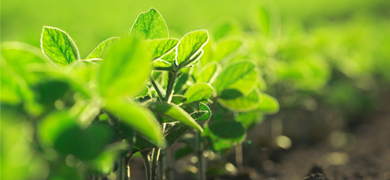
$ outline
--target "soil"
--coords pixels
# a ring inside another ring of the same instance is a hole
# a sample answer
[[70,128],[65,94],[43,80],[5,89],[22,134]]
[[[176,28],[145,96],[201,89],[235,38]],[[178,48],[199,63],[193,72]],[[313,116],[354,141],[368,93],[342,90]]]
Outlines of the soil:
[[[256,175],[252,175],[252,179],[260,180],[264,179],[269,180],[302,180],[306,176],[310,176],[310,174],[320,173],[324,175],[325,179],[332,180],[369,180],[390,179],[390,113],[381,113],[369,118],[362,124],[352,129],[353,147],[345,148],[336,148],[328,139],[314,145],[298,145],[290,150],[271,152],[270,159],[261,163],[253,163],[252,169],[256,171]],[[306,179],[322,179],[318,176],[306,177]],[[245,179],[243,175],[235,179]]]
[[[367,118],[350,128],[348,133],[344,134],[346,138],[343,146],[337,146],[329,140],[330,136],[314,143],[307,142],[305,143],[293,141],[293,146],[287,150],[276,150],[272,147],[266,148],[262,145],[243,145],[244,151],[244,169],[235,175],[217,176],[207,178],[210,180],[292,180],[362,180],[377,180],[390,179],[390,112],[383,112]],[[130,163],[132,170],[132,179],[145,179],[142,159],[132,159]],[[175,172],[175,180],[186,179],[194,179],[194,176],[189,173],[185,174],[180,174]],[[261,139],[256,133],[257,128],[254,133],[247,135],[249,137]],[[233,152],[229,158],[229,162],[235,162]],[[334,141],[338,141],[341,137],[335,136]],[[266,122],[259,126],[267,126]],[[262,129],[267,129],[267,127],[263,127]],[[268,137],[262,139],[271,139]]]

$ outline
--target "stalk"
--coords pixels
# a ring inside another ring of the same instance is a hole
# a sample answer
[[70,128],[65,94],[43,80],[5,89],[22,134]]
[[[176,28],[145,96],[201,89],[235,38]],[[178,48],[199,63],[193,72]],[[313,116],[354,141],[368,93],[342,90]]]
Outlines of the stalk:
[[125,159],[123,158],[122,157],[119,161],[119,180],[125,180],[126,178],[126,170]]
[[175,83],[177,74],[177,72],[170,71],[168,74],[168,81],[166,93],[166,96],[164,100],[165,101],[169,103],[171,101],[173,93]]
[[141,151],[141,153],[143,157],[145,166],[146,174],[146,180],[151,180],[151,170],[150,157],[149,155],[150,151]]
[[152,160],[151,175],[151,180],[157,180],[157,170],[158,164],[160,153],[161,148],[154,148],[152,151]]
[[160,91],[160,90],[156,83],[153,79],[154,78],[150,77],[150,80],[159,97],[160,101],[163,101],[164,99],[164,97]]
[[204,144],[202,140],[201,133],[198,131],[196,131],[196,152],[198,159],[198,164],[197,162],[198,170],[198,180],[206,180],[206,165],[205,160],[203,154],[204,148]]

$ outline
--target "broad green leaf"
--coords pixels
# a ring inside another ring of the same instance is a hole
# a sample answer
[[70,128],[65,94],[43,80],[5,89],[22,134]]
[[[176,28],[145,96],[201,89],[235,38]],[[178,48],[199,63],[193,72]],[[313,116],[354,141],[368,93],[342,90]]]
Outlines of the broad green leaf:
[[[261,102],[261,95],[260,91],[256,88],[254,89],[247,95],[237,94],[236,96],[234,93],[227,93],[226,97],[223,97],[226,99],[219,98],[218,101],[222,106],[233,111],[241,112],[245,112],[253,110],[257,108]],[[229,98],[229,94],[234,94],[230,97]]]
[[52,147],[56,150],[62,154],[66,155],[71,154],[77,158],[81,160],[92,160],[98,157],[103,150],[106,145],[113,141],[113,133],[107,124],[105,125],[97,123],[91,126],[86,129],[80,129],[77,125],[75,121],[69,114],[66,110],[51,113],[42,120],[38,126],[38,133],[41,143],[46,147]]
[[197,130],[202,131],[203,131],[202,127],[197,123],[196,122],[190,115],[181,108],[178,106],[173,104],[169,104],[164,102],[156,102],[149,105],[149,109],[153,112],[163,116],[167,118],[169,118],[174,121],[178,121]]
[[161,59],[166,61],[172,64],[175,63],[176,53],[175,49],[169,53],[165,54],[162,58],[161,56]]
[[187,99],[185,96],[181,95],[173,95],[171,101],[172,103],[176,104],[180,104],[186,101]]
[[86,163],[88,167],[89,170],[93,171],[97,171],[101,173],[108,174],[113,171],[114,171],[115,166],[113,166],[113,165],[117,159],[121,158],[120,154],[129,152],[132,148],[132,143],[127,141],[121,141],[123,142],[118,142],[111,144],[102,152],[100,156],[93,161],[90,161]]
[[80,59],[80,55],[77,47],[75,43],[71,37],[65,32],[57,28],[52,27],[44,26],[41,38],[41,47],[43,52],[54,64],[60,68],[64,68],[65,67],[74,61]]
[[1,84],[0,88],[1,92],[1,96],[0,97],[1,103],[8,104],[13,104],[11,105],[22,103],[20,102],[33,101],[34,99],[34,95],[33,91],[29,89],[28,84],[24,81],[25,80],[13,71],[12,70],[5,61],[3,57],[1,57],[0,76],[1,80]]
[[160,58],[171,51],[174,47],[175,48],[179,41],[178,39],[174,39],[170,38],[171,39],[158,39],[145,41],[147,44],[148,49],[154,60]]
[[245,95],[252,91],[254,87],[255,87],[258,80],[258,69],[255,64],[251,63],[253,62],[243,61],[245,62],[239,62],[232,64],[222,71],[222,72],[215,81],[214,86],[216,90],[219,95],[224,91],[229,90],[236,90],[240,92],[244,95]]
[[117,115],[124,121],[121,121],[131,127],[144,136],[156,144],[161,147],[165,147],[165,143],[163,139],[162,131],[159,123],[150,111],[143,107],[134,103],[128,102],[124,102],[117,100],[107,100],[104,108],[113,114]]
[[208,122],[211,124],[207,124],[203,133],[204,136],[208,136],[210,139],[209,143],[210,143],[212,150],[217,151],[224,149],[229,148],[240,143],[244,141],[246,137],[246,130],[242,123],[234,121],[219,121],[215,122]]
[[217,46],[214,53],[213,57],[213,61],[221,62],[221,63],[229,61],[229,60],[242,51],[245,46],[246,46],[243,38],[235,37],[228,37],[230,38],[223,39],[217,43]]
[[183,64],[183,66],[188,67],[192,67],[196,65],[199,60],[202,56],[204,52],[203,48],[199,53],[198,53],[192,58],[190,60],[188,64]]
[[113,37],[104,41],[97,46],[86,58],[86,59],[103,58],[104,56],[107,52],[113,45],[115,42],[119,41],[119,37]]
[[258,87],[260,91],[265,91],[267,89],[267,85],[264,79],[260,76],[259,75],[257,86]]
[[209,63],[204,67],[202,69],[199,73],[199,74],[196,78],[196,82],[199,83],[208,83],[212,84],[218,75],[221,71],[222,67],[216,62],[212,62],[210,63]]
[[28,84],[35,84],[43,80],[47,74],[42,72],[51,71],[58,71],[52,64],[42,53],[40,49],[35,47],[28,44],[17,42],[2,42],[1,45],[1,54],[4,59],[7,63],[7,67],[12,69],[16,73],[22,77]]
[[197,102],[206,101],[214,96],[214,88],[208,84],[204,83],[200,83],[192,86],[188,89],[184,95],[188,98],[187,99],[186,103]]
[[212,114],[210,108],[205,104],[201,102],[200,104],[199,102],[199,110],[194,112],[195,113],[191,113],[191,117],[193,117],[201,126],[211,118]]
[[185,35],[180,41],[177,47],[176,62],[180,67],[184,67],[185,65],[189,64],[193,61],[195,61],[194,57],[199,53],[204,45],[208,42],[209,36],[207,31],[203,30],[199,30],[197,31],[193,31]]
[[164,60],[161,60],[160,59],[153,61],[152,64],[155,70],[163,70],[165,71],[172,70],[172,64]]
[[152,8],[147,11],[140,14],[133,25],[131,29],[130,34],[131,36],[135,36],[142,39],[155,39],[168,38],[169,33],[168,32],[168,28],[163,18],[159,12],[156,9]]
[[247,129],[251,128],[257,123],[258,123],[262,122],[263,118],[263,114],[258,112],[247,112],[243,113],[240,113],[235,116],[236,121],[241,122],[246,128]]
[[142,136],[137,134],[136,137],[136,141],[134,146],[134,150],[136,150],[133,152],[139,151],[145,149],[151,148],[155,148],[158,146],[156,145],[152,142],[146,138]]
[[135,94],[130,95],[134,98],[144,97],[148,95],[149,95],[150,91],[150,90],[147,86],[143,85],[139,91],[134,93]]
[[271,114],[278,112],[279,108],[279,104],[277,100],[273,97],[267,94],[263,93],[262,96],[262,100],[257,109],[264,113]]
[[150,63],[151,58],[146,51],[144,44],[140,40],[130,37],[128,38],[122,39],[118,42],[110,49],[100,67],[98,78],[100,93],[105,97],[117,97],[131,94],[138,91],[141,87],[143,82],[148,78],[151,72],[151,68]]

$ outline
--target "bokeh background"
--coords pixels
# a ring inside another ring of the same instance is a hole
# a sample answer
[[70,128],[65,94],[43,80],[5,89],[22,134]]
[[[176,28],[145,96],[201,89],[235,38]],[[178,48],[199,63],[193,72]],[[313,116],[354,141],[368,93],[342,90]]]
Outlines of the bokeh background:
[[[244,28],[249,28],[249,24],[248,17],[252,7],[262,1],[248,0],[198,0],[194,1],[184,0],[167,0],[163,1],[157,0],[140,1],[128,0],[115,0],[111,1],[95,0],[70,0],[64,1],[54,0],[36,0],[32,1],[20,0],[1,0],[1,33],[2,41],[22,41],[36,46],[40,45],[40,35],[43,25],[57,27],[68,32],[75,41],[79,48],[82,56],[86,56],[98,44],[109,37],[127,34],[130,30],[131,26],[139,13],[147,10],[151,7],[158,9],[165,19],[171,31],[175,31],[179,36],[191,30],[211,28],[215,22],[223,18],[232,17],[240,21]],[[390,1],[386,0],[277,0],[273,1],[278,8],[283,19],[297,19],[309,24],[315,23],[329,18],[334,20],[345,19],[356,13],[369,14],[373,15],[382,13],[389,14]]]

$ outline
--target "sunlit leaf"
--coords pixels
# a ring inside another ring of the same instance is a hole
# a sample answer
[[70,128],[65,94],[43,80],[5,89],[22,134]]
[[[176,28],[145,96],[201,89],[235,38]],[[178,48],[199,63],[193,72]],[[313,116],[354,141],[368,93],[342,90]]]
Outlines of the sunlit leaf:
[[263,118],[263,114],[258,112],[247,112],[243,113],[240,113],[235,116],[236,121],[241,122],[246,128],[247,129],[251,128],[257,123],[258,123],[262,122]]
[[277,100],[273,97],[267,94],[263,93],[262,96],[262,100],[257,109],[264,113],[271,114],[276,113],[279,109],[279,104]]
[[52,27],[44,26],[41,38],[41,44],[42,50],[47,57],[56,65],[61,68],[65,67],[74,61],[80,59],[80,55],[77,47],[75,43],[71,37],[65,32],[57,28]]
[[202,131],[204,131],[203,130],[197,122],[186,112],[178,106],[173,104],[169,104],[164,102],[157,102],[149,105],[149,108],[151,111],[171,119],[174,121],[179,121],[197,130]]
[[168,28],[163,18],[159,12],[156,9],[152,8],[147,11],[140,14],[135,22],[132,27],[130,33],[131,36],[136,36],[142,39],[153,39],[168,38]]
[[145,80],[149,77],[151,70],[150,62],[151,58],[146,51],[144,44],[139,40],[131,37],[129,38],[122,39],[113,46],[107,54],[104,61],[102,62],[98,77],[100,92],[103,96],[108,97],[117,97],[131,94],[139,90]]
[[238,37],[228,37],[230,38],[223,39],[217,43],[217,46],[213,55],[213,61],[221,62],[225,62],[229,60],[242,51],[245,47],[246,45],[243,39]]
[[246,94],[252,91],[254,87],[255,87],[258,80],[258,69],[255,64],[245,61],[243,62],[239,62],[232,64],[222,71],[221,73],[216,80],[214,84],[214,86],[219,95],[220,94],[224,92],[222,91],[231,90],[236,90],[240,92],[245,95]]
[[104,56],[107,52],[113,45],[115,42],[119,41],[119,37],[113,37],[106,40],[105,40],[96,47],[86,58],[86,59],[103,58]]
[[107,100],[104,108],[113,114],[115,114],[122,119],[124,123],[131,127],[144,136],[149,139],[153,142],[161,147],[165,147],[165,143],[163,139],[162,132],[159,122],[158,122],[150,111],[143,107],[134,103],[116,100]]
[[180,41],[177,47],[177,51],[176,60],[177,64],[181,67],[183,67],[195,60],[195,59],[192,58],[199,53],[204,45],[208,42],[209,36],[208,37],[208,32],[203,30],[199,30],[197,31],[193,31],[185,35]]
[[221,67],[217,62],[213,62],[209,63],[204,67],[202,69],[199,73],[199,74],[196,78],[196,82],[201,83],[208,83],[212,84],[218,75],[221,71],[222,68]]
[[158,39],[145,41],[147,44],[148,51],[149,51],[152,56],[152,57],[154,60],[160,58],[169,52],[174,48],[175,48],[179,41],[178,39],[174,39],[170,38],[171,39]]
[[166,61],[158,59],[158,60],[153,61],[152,64],[155,70],[166,70],[164,71],[172,70],[172,64]]
[[200,101],[206,101],[214,96],[214,88],[208,84],[204,83],[200,83],[194,85],[189,88],[188,89],[184,95],[188,98],[187,99],[186,103],[188,103]]
[[238,93],[236,94],[231,92],[227,92],[223,100],[222,97],[218,99],[218,102],[224,107],[233,111],[241,112],[245,112],[256,109],[258,107],[262,100],[260,91],[256,88],[254,89],[247,95],[243,95]]

